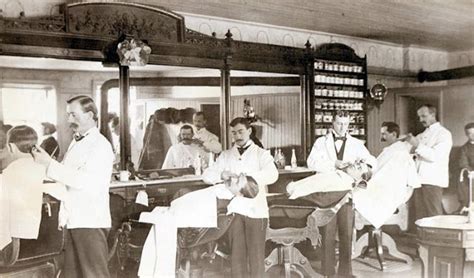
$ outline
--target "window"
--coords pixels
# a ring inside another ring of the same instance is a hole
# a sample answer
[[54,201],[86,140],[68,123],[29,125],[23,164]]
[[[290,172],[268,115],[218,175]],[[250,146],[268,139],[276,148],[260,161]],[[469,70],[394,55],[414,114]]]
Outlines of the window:
[[57,125],[56,94],[55,89],[51,86],[40,85],[34,84],[30,85],[20,84],[3,84],[1,88],[1,106],[0,115],[3,120],[4,124],[8,124],[13,126],[20,125],[28,125],[35,129],[40,136],[42,133],[41,122],[48,122]]

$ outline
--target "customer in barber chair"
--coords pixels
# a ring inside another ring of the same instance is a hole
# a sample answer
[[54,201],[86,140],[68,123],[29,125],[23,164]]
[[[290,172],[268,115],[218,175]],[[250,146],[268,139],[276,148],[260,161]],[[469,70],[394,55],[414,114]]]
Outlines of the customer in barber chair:
[[[327,173],[336,172],[348,167],[349,172],[352,167],[366,167],[360,165],[366,165],[374,170],[376,166],[376,159],[369,152],[362,141],[355,138],[348,134],[348,129],[350,121],[349,111],[339,110],[333,113],[332,129],[324,136],[317,139],[314,144],[307,161],[307,167],[319,173]],[[351,200],[338,210],[337,217],[322,229],[323,248],[325,252],[323,259],[327,268],[323,266],[323,275],[334,275],[336,262],[335,259],[335,243],[336,225],[337,223],[340,244],[339,245],[339,265],[337,273],[340,275],[351,276],[352,274],[351,258],[352,240],[352,233],[354,221],[354,213]],[[354,163],[357,161],[364,161],[364,164]],[[325,200],[326,204],[331,204],[331,200]],[[319,197],[322,201],[324,198],[321,193]],[[340,199],[346,194],[342,194],[339,199]],[[339,198],[335,198],[332,203],[333,203]],[[336,188],[339,184],[333,184]]]
[[196,144],[193,141],[194,132],[192,127],[186,124],[180,128],[179,139],[179,143],[174,145],[170,147],[168,151],[162,166],[162,169],[183,168],[193,167],[195,160],[199,157],[204,160],[207,164],[208,157],[205,151]]
[[140,261],[139,276],[173,276],[175,267],[177,228],[198,228],[202,227],[217,228],[213,230],[225,229],[218,225],[219,221],[217,215],[220,201],[227,200],[227,214],[233,216],[227,225],[231,248],[231,265],[232,277],[264,277],[264,268],[266,228],[269,216],[266,195],[266,186],[275,182],[278,178],[278,172],[274,164],[273,159],[269,152],[258,147],[250,140],[251,127],[245,118],[236,118],[230,123],[232,134],[235,144],[232,148],[221,153],[214,165],[206,169],[203,175],[204,182],[214,185],[207,188],[191,192],[173,201],[169,207],[156,208],[152,213],[142,213],[139,221],[154,224],[145,243]]
[[27,239],[37,239],[40,227],[43,197],[43,193],[52,188],[59,185],[47,184],[42,184],[45,177],[45,171],[46,167],[35,162],[31,152],[38,140],[38,136],[34,129],[25,125],[13,127],[7,134],[7,155],[5,167],[2,174],[2,184],[0,188],[0,250],[11,242],[12,238]]

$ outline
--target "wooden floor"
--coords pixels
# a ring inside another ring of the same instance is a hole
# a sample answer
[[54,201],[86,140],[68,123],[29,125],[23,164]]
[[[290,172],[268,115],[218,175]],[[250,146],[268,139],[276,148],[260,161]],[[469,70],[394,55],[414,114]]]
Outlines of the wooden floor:
[[[377,278],[382,277],[404,278],[402,277],[413,278],[421,277],[422,273],[421,261],[417,257],[417,247],[414,236],[400,233],[397,229],[392,229],[385,230],[394,237],[400,251],[410,255],[414,260],[412,265],[408,265],[404,262],[393,260],[386,260],[386,267],[384,271],[380,270],[379,264],[376,258],[372,256],[360,260],[360,258],[353,260],[353,274],[357,277],[372,277]],[[191,267],[191,277],[203,277],[207,278],[230,277],[230,265],[228,261],[218,258],[211,263],[206,261],[197,266]],[[269,278],[284,277],[284,271],[283,267],[275,266],[268,271],[265,278]],[[136,265],[130,265],[125,271],[118,273],[117,277],[136,277],[137,270]],[[319,267],[318,255],[316,252],[310,259],[314,269],[317,271]],[[298,277],[298,275],[294,275],[291,277]]]

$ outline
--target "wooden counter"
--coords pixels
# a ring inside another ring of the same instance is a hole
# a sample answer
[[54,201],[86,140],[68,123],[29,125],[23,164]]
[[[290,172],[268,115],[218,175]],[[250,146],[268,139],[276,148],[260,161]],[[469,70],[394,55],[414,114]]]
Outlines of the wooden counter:
[[[153,203],[161,198],[162,200],[157,203],[165,205],[176,192],[183,189],[194,191],[211,185],[204,183],[201,176],[189,175],[180,177],[154,180],[138,180],[123,182],[113,181],[110,186],[110,192],[121,196],[128,202],[134,202],[137,191],[142,190],[146,191],[150,199],[150,203]],[[279,169],[279,179],[273,184],[268,186],[269,193],[286,192],[286,186],[289,182],[303,178],[314,174],[314,171],[301,167],[294,169]]]

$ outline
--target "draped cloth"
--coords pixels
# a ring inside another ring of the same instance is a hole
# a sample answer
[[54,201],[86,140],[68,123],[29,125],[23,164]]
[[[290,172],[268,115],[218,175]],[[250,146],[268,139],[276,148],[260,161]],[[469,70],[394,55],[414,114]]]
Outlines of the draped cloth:
[[217,199],[232,199],[232,193],[226,189],[224,185],[220,184],[203,189],[191,192],[173,201],[169,207],[157,207],[151,212],[143,212],[140,216],[139,222],[150,223],[153,225],[147,237],[143,249],[138,274],[139,277],[175,277],[177,240],[177,228],[216,228],[218,223],[217,218]]
[[[409,147],[403,142],[397,142],[385,148],[377,159],[378,168],[367,185],[366,189],[357,188],[353,190],[352,196],[355,209],[370,223],[377,228],[381,226],[389,219],[399,206],[407,201],[411,196],[413,189],[421,186],[418,177],[415,164],[409,152]],[[348,175],[338,170],[333,172],[319,173],[298,181],[292,182],[287,186],[287,190],[290,195],[290,199],[302,198],[310,195],[314,193],[348,191],[352,189],[352,184],[354,180]]]
[[377,169],[365,190],[355,190],[353,193],[353,198],[356,210],[370,223],[376,228],[382,226],[393,214],[399,206],[408,201],[413,191],[413,188],[417,188],[421,186],[417,173],[416,165],[409,152],[410,146],[403,142],[397,142],[384,149],[377,159],[378,165]]
[[33,158],[21,158],[11,162],[0,177],[0,250],[11,242],[11,238],[30,239],[37,239],[41,221],[41,217],[43,197],[43,193],[48,193],[54,197],[61,200],[65,199],[65,188],[62,184],[56,183],[42,184],[45,177],[45,167],[34,162]]

